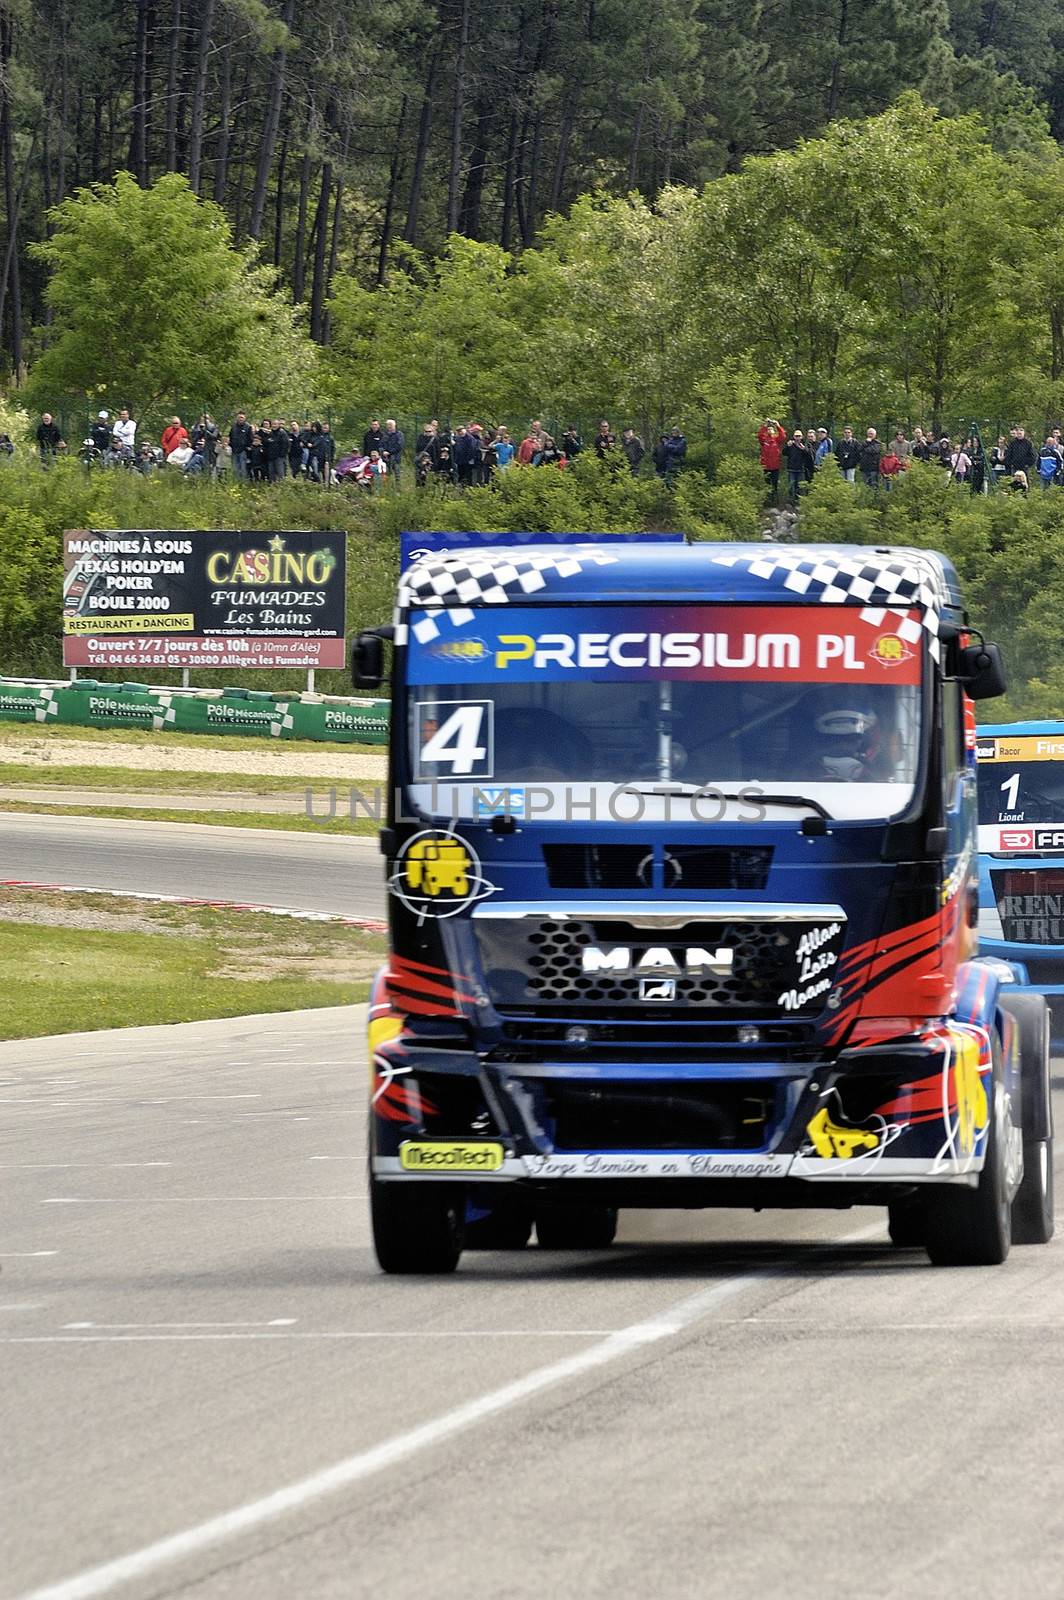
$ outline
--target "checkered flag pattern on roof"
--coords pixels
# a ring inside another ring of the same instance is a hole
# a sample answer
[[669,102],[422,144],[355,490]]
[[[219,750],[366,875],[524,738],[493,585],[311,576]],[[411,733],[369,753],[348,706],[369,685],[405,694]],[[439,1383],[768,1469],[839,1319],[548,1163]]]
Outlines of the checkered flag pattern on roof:
[[[872,626],[881,626],[889,617],[906,642],[917,643],[922,632],[928,635],[932,658],[939,659],[939,612],[949,601],[942,577],[934,566],[916,556],[901,555],[882,557],[870,551],[853,557],[836,556],[807,546],[750,555],[723,554],[713,558],[715,564],[742,569],[776,587],[825,605],[862,602],[861,618]],[[906,614],[916,608],[922,612],[919,624]]]
[[[423,557],[402,575],[399,596],[399,613],[409,607],[431,609],[435,614],[419,618],[413,626],[414,636],[423,644],[438,636],[440,616],[456,627],[471,620],[473,604],[504,605],[542,590],[547,585],[546,572],[561,579],[579,574],[588,565],[612,565],[618,558],[598,548],[561,547],[557,552],[537,551],[521,554],[508,551],[477,555],[464,551],[445,552]],[[397,632],[395,643],[405,642]]]

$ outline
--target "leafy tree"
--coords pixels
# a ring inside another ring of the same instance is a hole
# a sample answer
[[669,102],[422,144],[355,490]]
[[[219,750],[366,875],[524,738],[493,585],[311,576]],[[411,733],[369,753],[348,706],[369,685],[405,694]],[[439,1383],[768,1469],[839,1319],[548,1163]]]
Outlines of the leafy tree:
[[309,345],[297,330],[292,311],[272,289],[272,274],[233,248],[229,226],[217,205],[198,199],[183,176],[168,173],[143,190],[129,174],[120,172],[114,183],[81,190],[51,210],[52,236],[34,247],[33,255],[52,269],[45,298],[53,317],[54,336],[34,368],[31,397],[45,404],[72,393],[89,393],[116,406],[126,404],[147,416],[173,397],[194,397],[218,411],[249,396],[265,401],[275,394],[305,395],[312,380],[313,364]]

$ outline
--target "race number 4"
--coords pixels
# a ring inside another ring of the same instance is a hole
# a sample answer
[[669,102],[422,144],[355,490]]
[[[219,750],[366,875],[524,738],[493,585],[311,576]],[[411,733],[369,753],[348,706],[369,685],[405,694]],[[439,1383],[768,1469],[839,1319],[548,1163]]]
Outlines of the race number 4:
[[457,778],[487,778],[493,775],[493,703],[489,701],[467,701],[463,702],[421,702],[416,705],[417,751],[417,770],[415,775],[417,779]]

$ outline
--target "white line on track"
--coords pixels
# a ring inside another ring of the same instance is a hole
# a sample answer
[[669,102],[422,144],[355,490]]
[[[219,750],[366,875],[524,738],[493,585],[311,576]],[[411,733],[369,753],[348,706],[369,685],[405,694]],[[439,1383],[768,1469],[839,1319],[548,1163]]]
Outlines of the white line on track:
[[156,1161],[102,1162],[104,1163],[80,1162],[33,1163],[0,1162],[0,1170],[58,1170],[83,1169],[96,1170],[134,1168],[155,1168],[170,1167],[173,1163],[169,1161],[160,1160]]
[[95,1323],[91,1321],[73,1322],[63,1325],[64,1330],[124,1331],[143,1329],[183,1330],[292,1327],[299,1319],[291,1318],[276,1318],[261,1322],[239,1322],[145,1323],[109,1325]]
[[117,1197],[51,1197],[40,1199],[40,1204],[96,1205],[150,1205],[175,1203],[186,1204],[291,1202],[308,1202],[363,1201],[366,1197],[363,1193],[338,1195],[255,1195],[233,1196],[151,1196]]
[[33,1251],[20,1251],[0,1252],[0,1258],[6,1259],[11,1258],[26,1258],[47,1257],[56,1256],[59,1252],[56,1250],[35,1250]]
[[[607,1338],[625,1330],[573,1328],[568,1329],[398,1330],[329,1330],[297,1332],[208,1332],[171,1333],[129,1332],[117,1333],[103,1332],[0,1336],[0,1344],[84,1344],[148,1342],[191,1342],[298,1341],[373,1341],[473,1339],[558,1339]],[[67,1324],[64,1328],[90,1327],[94,1325]]]
[[[22,1600],[89,1600],[110,1593],[121,1584],[147,1576],[356,1485],[564,1383],[607,1366],[639,1350],[682,1333],[743,1292],[788,1275],[785,1266],[738,1275],[677,1301],[657,1316],[613,1332],[583,1350],[536,1369],[511,1382],[487,1392],[428,1421],[260,1498],[69,1578],[26,1595]],[[883,1235],[883,1225],[879,1223],[825,1243],[824,1251]]]

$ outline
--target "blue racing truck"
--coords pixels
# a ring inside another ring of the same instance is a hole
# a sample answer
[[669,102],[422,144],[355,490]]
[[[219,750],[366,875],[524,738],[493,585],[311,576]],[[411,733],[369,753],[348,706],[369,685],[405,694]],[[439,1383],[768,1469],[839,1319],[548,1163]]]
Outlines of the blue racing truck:
[[1031,985],[1048,997],[1055,1038],[1064,1038],[1064,723],[1047,721],[979,726],[977,737],[978,833],[980,868],[980,947],[985,953],[1023,964]]
[[355,640],[352,670],[359,689],[383,682],[389,641],[393,700],[388,822],[381,835],[390,893],[390,955],[370,994],[370,1190],[375,1251],[385,1272],[450,1272],[464,1247],[521,1248],[535,1235],[549,1249],[606,1247],[622,1207],[888,1207],[891,1238],[943,1264],[997,1264],[1013,1242],[1046,1242],[1053,1229],[1049,1040],[1045,1000],[1018,989],[1007,962],[978,956],[974,702],[1005,691],[998,650],[970,630],[953,567],[932,551],[826,546],[505,543],[425,552],[403,571],[394,621]]

